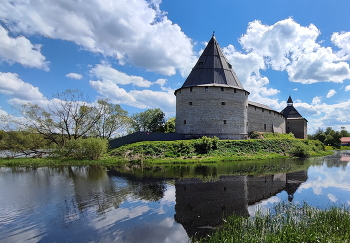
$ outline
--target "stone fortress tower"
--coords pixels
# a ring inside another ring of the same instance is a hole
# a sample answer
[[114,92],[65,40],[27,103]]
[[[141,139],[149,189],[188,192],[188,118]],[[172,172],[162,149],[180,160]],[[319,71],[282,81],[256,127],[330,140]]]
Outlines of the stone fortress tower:
[[292,132],[295,136],[297,138],[306,139],[307,137],[307,120],[300,115],[293,105],[293,102],[291,97],[289,96],[288,100],[287,101],[287,107],[280,112],[285,116],[287,121],[286,126],[286,131],[287,133]]
[[195,138],[205,136],[216,136],[222,139],[243,139],[247,138],[247,121],[248,98],[249,92],[244,89],[238,78],[233,70],[231,64],[227,61],[213,34],[211,39],[190,74],[181,88],[175,91],[176,99],[176,132],[185,134],[187,138]]
[[[254,102],[248,101],[249,92],[245,90],[234,71],[224,55],[214,35],[213,35],[208,44],[181,88],[175,90],[176,102],[176,133],[185,134],[185,139],[199,138],[203,136],[207,136],[211,137],[215,136],[221,139],[247,139],[250,132],[256,131],[261,132],[294,133],[296,138],[306,138],[307,132],[306,119],[302,118],[298,112],[300,118],[292,117],[288,118],[285,113],[276,111],[265,105]],[[303,129],[303,133],[299,132]]]

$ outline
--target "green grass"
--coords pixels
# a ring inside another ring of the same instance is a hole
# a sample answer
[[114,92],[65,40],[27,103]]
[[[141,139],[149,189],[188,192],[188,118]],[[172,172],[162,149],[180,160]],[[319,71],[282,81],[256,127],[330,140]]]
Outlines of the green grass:
[[286,203],[279,203],[270,212],[266,213],[257,212],[254,217],[249,218],[232,216],[225,220],[222,228],[205,238],[195,240],[194,238],[193,242],[200,242],[217,243],[226,242],[255,243],[261,242],[268,243],[286,242],[290,243],[293,242],[297,243],[302,242],[326,242],[343,243],[350,242],[350,212],[349,207],[345,206],[335,207],[330,207],[323,210],[305,204],[297,205]]
[[325,149],[328,150],[350,150],[350,146],[341,146],[337,147],[333,146],[325,146]]
[[151,164],[175,164],[198,163],[208,163],[221,161],[235,161],[278,158],[299,157],[321,156],[333,154],[329,151],[326,151],[322,143],[312,140],[304,140],[289,138],[258,139],[246,140],[220,140],[203,137],[202,139],[177,141],[151,141],[139,142],[122,146],[111,151],[109,155],[117,157],[125,163],[146,165]]
[[0,166],[9,166],[32,167],[55,166],[82,166],[91,165],[112,166],[121,165],[122,163],[121,161],[116,159],[117,158],[110,157],[106,157],[96,160],[78,160],[70,159],[52,158],[48,157],[46,158],[6,158],[0,159]]

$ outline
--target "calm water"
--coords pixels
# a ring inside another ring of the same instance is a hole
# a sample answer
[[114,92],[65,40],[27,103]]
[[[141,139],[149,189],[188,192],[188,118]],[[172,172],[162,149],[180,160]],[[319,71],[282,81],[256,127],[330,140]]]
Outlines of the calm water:
[[[25,168],[0,168],[0,242],[190,242],[189,237],[198,234],[206,234],[220,225],[224,217],[233,213],[250,216],[258,209],[266,210],[281,201],[304,202],[323,208],[333,203],[350,205],[350,175],[349,171],[350,151],[342,151],[331,157],[312,159],[313,165],[309,167],[304,162],[291,160],[269,161],[262,165],[255,162],[247,162],[236,164],[197,166],[138,168],[125,167],[116,169],[99,167]],[[246,175],[248,172],[271,170],[275,171],[271,175],[259,176]],[[291,173],[283,173],[283,170],[292,164],[298,171]],[[282,171],[275,170],[279,167]]]

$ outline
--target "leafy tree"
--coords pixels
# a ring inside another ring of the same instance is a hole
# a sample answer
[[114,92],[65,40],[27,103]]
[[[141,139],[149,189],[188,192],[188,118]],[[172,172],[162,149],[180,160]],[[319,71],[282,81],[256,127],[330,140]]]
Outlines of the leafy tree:
[[135,132],[139,131],[160,132],[164,132],[165,117],[164,119],[165,114],[158,108],[154,109],[148,109],[142,112],[136,113],[131,116],[132,122],[131,124],[132,128]]
[[[83,138],[91,135],[92,131],[98,132],[98,135],[106,137],[113,133],[112,130],[117,127],[116,123],[111,122],[110,120],[117,116],[118,112],[125,114],[124,112],[118,109],[104,100],[98,101],[98,105],[94,106],[88,102],[88,98],[84,96],[82,92],[78,90],[69,90],[69,89],[64,92],[56,94],[46,109],[34,104],[28,103],[22,106],[20,110],[24,119],[24,122],[19,122],[21,126],[25,127],[28,130],[34,131],[44,136],[44,138],[49,140],[57,145],[64,146],[66,141],[74,139]],[[97,129],[99,124],[105,127],[101,129]]]
[[126,130],[130,125],[131,120],[128,116],[128,112],[124,110],[117,104],[112,104],[107,102],[107,100],[98,100],[97,105],[97,111],[105,109],[102,115],[92,128],[91,134],[98,137],[103,138],[110,139],[117,132],[122,132]]
[[11,131],[7,132],[1,131],[0,140],[0,150],[4,150],[12,152],[14,157],[15,154],[19,156],[23,155],[28,156],[30,155],[39,156],[39,157],[48,152],[43,149],[48,149],[49,145],[48,141],[41,135],[37,133],[24,131]]
[[327,127],[325,131],[324,131],[320,128],[316,131],[314,135],[309,136],[309,138],[314,140],[318,140],[325,144],[325,145],[329,145],[336,146],[340,144],[340,139],[342,136],[341,132],[332,130],[332,127]]
[[171,118],[165,123],[164,128],[164,132],[167,133],[175,133],[176,118],[174,117]]
[[340,132],[343,138],[344,137],[350,137],[350,133],[346,130],[341,130]]

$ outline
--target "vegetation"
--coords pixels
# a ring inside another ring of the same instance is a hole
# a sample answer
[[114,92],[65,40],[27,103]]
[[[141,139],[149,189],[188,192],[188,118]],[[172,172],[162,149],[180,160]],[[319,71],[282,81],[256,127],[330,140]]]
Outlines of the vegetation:
[[210,236],[197,240],[192,240],[195,242],[206,242],[210,243],[221,242],[242,242],[247,243],[264,242],[268,243],[277,242],[337,242],[341,243],[346,242],[350,242],[350,231],[348,230],[350,226],[350,208],[345,206],[339,207],[330,207],[323,210],[306,205],[308,204],[297,205],[286,203],[279,203],[270,212],[264,213],[258,211],[255,216],[249,218],[237,216],[233,216],[226,219],[222,228],[215,232]]
[[119,158],[126,163],[136,164],[149,162],[154,164],[159,163],[175,162],[179,163],[182,158],[181,162],[200,161],[214,161],[241,160],[263,158],[300,157],[304,157],[330,154],[325,151],[325,147],[321,142],[313,140],[285,139],[286,138],[276,139],[233,140],[221,140],[215,138],[202,137],[201,139],[191,140],[149,142],[140,142],[122,146],[111,151],[110,155]]
[[83,160],[81,159],[86,159],[95,160],[100,158],[107,153],[108,145],[108,139],[90,137],[86,139],[79,138],[74,140],[68,140],[64,146],[56,146],[52,151],[53,154],[62,158],[69,158]]
[[171,118],[165,123],[164,128],[164,132],[167,133],[175,133],[176,118],[174,117]]
[[131,125],[134,132],[140,131],[155,132],[164,132],[165,116],[165,114],[158,108],[156,109],[149,109],[142,112],[136,113],[131,116],[132,121]]
[[324,130],[320,128],[312,135],[308,135],[308,139],[321,141],[324,145],[332,146],[336,148],[339,148],[341,141],[339,140],[343,137],[350,137],[350,133],[345,130],[338,131],[334,131],[331,127],[327,127],[325,131]]

